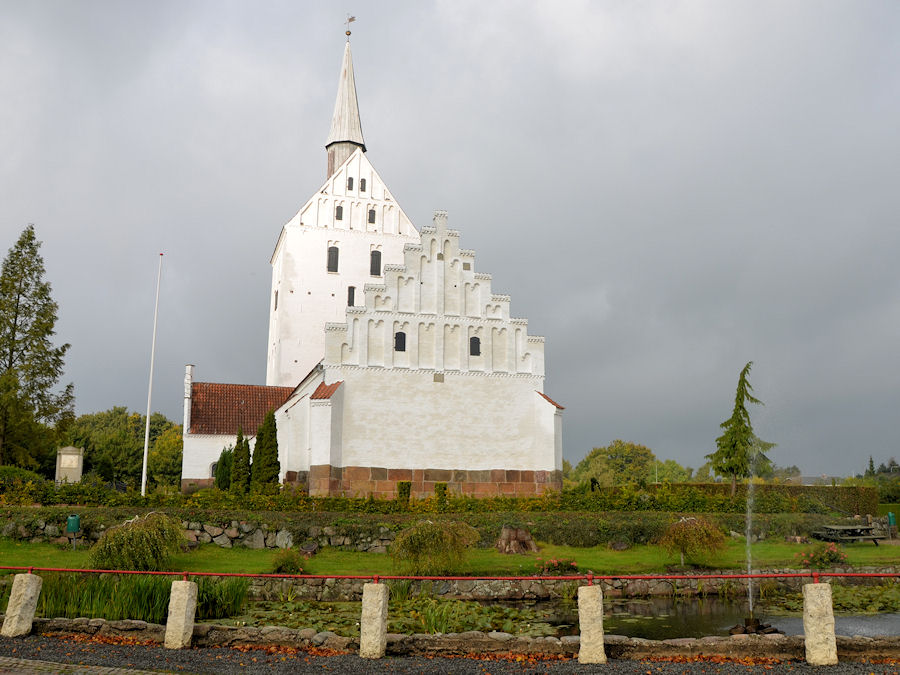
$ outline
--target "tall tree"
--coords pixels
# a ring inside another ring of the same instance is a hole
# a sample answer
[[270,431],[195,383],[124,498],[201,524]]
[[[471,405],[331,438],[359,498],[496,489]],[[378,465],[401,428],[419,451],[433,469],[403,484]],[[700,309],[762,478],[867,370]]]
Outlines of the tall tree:
[[231,492],[239,495],[245,494],[249,492],[251,471],[249,442],[243,435],[242,428],[239,427],[232,460],[230,487],[229,488]]
[[[148,457],[148,479],[156,486],[179,487],[182,470],[183,438],[181,425],[172,424],[160,433],[149,450]],[[153,415],[151,415],[151,429],[153,425]]]
[[251,472],[251,491],[265,491],[267,486],[278,484],[280,469],[280,464],[278,458],[277,432],[274,411],[270,410],[257,430],[256,441],[254,448]]
[[222,450],[215,466],[215,487],[226,492],[230,489],[234,452],[234,447],[230,445]]
[[747,408],[748,403],[763,405],[761,401],[752,395],[752,387],[747,379],[752,366],[752,362],[748,362],[740,373],[731,417],[719,425],[725,431],[716,441],[717,451],[705,457],[711,461],[713,470],[718,474],[732,477],[732,496],[736,491],[737,479],[749,477],[753,472],[769,462],[765,452],[775,445],[758,439],[754,433]]
[[54,346],[51,339],[54,334],[58,305],[52,300],[50,284],[44,280],[45,270],[33,226],[29,224],[4,259],[0,273],[0,465],[14,460],[20,463],[34,463],[32,443],[42,433],[41,426],[51,426],[73,415],[73,387],[70,383],[59,393],[55,389],[64,367],[64,357],[70,345]]

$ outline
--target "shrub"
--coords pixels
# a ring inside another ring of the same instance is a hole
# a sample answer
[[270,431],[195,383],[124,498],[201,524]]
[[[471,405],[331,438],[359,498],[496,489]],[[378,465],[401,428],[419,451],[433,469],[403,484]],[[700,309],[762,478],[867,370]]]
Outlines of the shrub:
[[397,484],[397,501],[403,505],[408,506],[411,494],[411,481],[399,481]]
[[537,574],[541,576],[559,576],[569,574],[576,574],[580,572],[579,568],[575,560],[564,558],[553,558],[546,560],[538,558],[535,564],[537,570]]
[[179,550],[185,541],[180,522],[164,514],[152,512],[143,517],[138,517],[107,530],[91,550],[90,563],[92,567],[102,569],[115,569],[149,571],[158,571],[166,568],[172,555]]
[[302,568],[303,558],[300,553],[292,549],[280,549],[273,557],[272,564],[272,572],[276,574],[301,574],[303,570]]
[[795,557],[799,563],[805,568],[826,568],[841,564],[846,564],[847,557],[842,548],[834,542],[825,543],[823,542],[797,554]]
[[712,553],[724,547],[725,543],[724,536],[718,527],[706,519],[699,517],[682,517],[679,521],[672,524],[668,529],[659,542],[669,553],[676,552],[680,553],[681,565],[685,565],[685,557],[693,557],[703,553]]
[[418,522],[399,533],[390,548],[390,552],[395,564],[402,573],[413,575],[432,575],[447,574],[456,571],[463,561],[466,549],[479,541],[480,537],[476,529],[466,523],[448,521],[434,522],[425,520]]

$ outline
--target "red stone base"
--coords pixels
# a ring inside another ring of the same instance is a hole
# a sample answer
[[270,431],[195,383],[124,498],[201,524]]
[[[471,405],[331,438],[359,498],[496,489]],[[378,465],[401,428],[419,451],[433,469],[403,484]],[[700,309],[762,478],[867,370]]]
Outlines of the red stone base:
[[435,483],[446,483],[450,493],[477,497],[498,496],[535,496],[550,491],[560,491],[562,486],[562,475],[560,471],[541,471],[501,469],[479,470],[411,469],[391,469],[375,467],[336,467],[329,465],[314,465],[309,469],[308,482],[310,496],[334,496],[396,498],[398,481],[407,481],[411,482],[411,496],[421,498],[434,494]]

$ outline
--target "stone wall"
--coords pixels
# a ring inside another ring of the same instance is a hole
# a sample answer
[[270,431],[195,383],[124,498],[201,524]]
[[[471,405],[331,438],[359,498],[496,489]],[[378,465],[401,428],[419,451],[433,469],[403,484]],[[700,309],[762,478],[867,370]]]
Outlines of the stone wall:
[[[606,655],[611,658],[634,660],[667,657],[721,656],[730,658],[761,657],[797,661],[804,659],[803,636],[787,636],[774,634],[672,639],[660,641],[609,635],[604,638]],[[386,655],[391,656],[429,655],[444,656],[492,653],[550,655],[573,658],[577,655],[580,644],[579,636],[533,638],[501,632],[470,631],[465,633],[404,635],[388,633]],[[345,652],[355,652],[359,646],[359,638],[340,636],[332,632],[278,627],[238,627],[199,623],[194,626],[192,645],[196,647],[223,647],[265,645],[304,649],[323,647]],[[50,619],[38,618],[34,621],[33,634],[79,634],[103,637],[118,637],[162,643],[166,627],[137,620],[107,621],[103,619]],[[867,661],[900,658],[900,641],[897,637],[873,638],[837,636],[837,645],[839,661]]]
[[[578,585],[585,584],[584,580],[560,581],[533,579],[514,581],[466,579],[439,581],[415,581],[411,583],[410,594],[415,595],[424,590],[440,597],[468,600],[538,600],[574,597]],[[669,580],[598,579],[593,582],[603,587],[604,597],[617,598],[675,595],[685,597],[708,595],[745,596],[747,592],[747,579],[703,579]],[[289,595],[301,599],[321,601],[361,601],[364,580],[348,579],[252,579],[249,593],[254,597],[269,600],[276,600]],[[760,582],[765,582],[769,588],[799,591],[804,583],[810,583],[812,577],[792,577],[777,579],[753,579],[755,595],[759,594]],[[846,572],[900,574],[900,566],[832,568],[831,572]],[[839,581],[844,584],[884,584],[884,578],[843,578]],[[756,570],[753,573],[798,573],[796,569]],[[742,574],[742,570],[716,570],[703,574]],[[827,571],[818,571],[821,579],[828,579]]]

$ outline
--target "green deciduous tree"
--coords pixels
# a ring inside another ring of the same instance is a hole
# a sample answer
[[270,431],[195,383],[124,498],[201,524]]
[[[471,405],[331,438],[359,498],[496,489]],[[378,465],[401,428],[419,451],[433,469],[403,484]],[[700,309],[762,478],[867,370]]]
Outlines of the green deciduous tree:
[[231,478],[234,455],[234,446],[228,446],[223,449],[216,463],[215,474],[215,486],[219,489],[225,491],[229,490],[231,485]]
[[242,428],[239,427],[232,460],[231,476],[229,489],[233,493],[241,495],[249,493],[251,472],[249,441],[243,435]]
[[[129,412],[125,406],[118,406],[106,411],[81,415],[69,425],[64,436],[64,442],[85,449],[85,472],[95,472],[106,481],[117,480],[133,486],[139,486],[142,464],[145,424],[145,416],[135,412]],[[152,413],[150,420],[150,438],[151,456],[158,440],[166,430],[174,428],[179,430],[170,434],[163,449],[168,456],[159,459],[162,465],[168,465],[167,470],[170,474],[173,470],[175,448],[174,444],[180,441],[180,427],[160,413]],[[180,479],[180,458],[178,464],[178,475]],[[148,473],[153,473],[148,465]]]
[[749,361],[740,373],[731,417],[719,425],[725,431],[716,441],[717,451],[705,457],[711,461],[713,470],[719,475],[730,476],[732,480],[732,496],[736,491],[737,479],[748,477],[769,463],[769,459],[764,453],[775,446],[755,437],[747,408],[748,403],[762,405],[761,401],[752,395],[752,387],[747,379],[753,363]]
[[28,225],[4,259],[0,273],[0,463],[14,463],[36,468],[42,463],[39,455],[52,451],[56,439],[46,429],[72,417],[73,388],[70,383],[60,392],[55,389],[64,367],[64,357],[70,345],[53,346],[51,339],[54,335],[58,308],[51,296],[51,285],[43,279],[45,270],[33,226]]
[[651,450],[645,446],[631,442],[615,440],[607,446],[595,448],[572,470],[572,480],[582,483],[593,478],[601,485],[618,485],[637,482],[645,482],[652,473],[655,456]]
[[269,486],[277,485],[279,480],[280,466],[278,454],[277,432],[274,411],[270,410],[257,430],[256,440],[254,448],[251,470],[251,490],[257,492],[265,491]]
[[724,548],[725,542],[724,536],[717,526],[702,517],[683,517],[677,522],[672,524],[660,540],[660,545],[670,552],[676,552],[680,554],[681,565],[684,566],[686,557],[696,556],[703,553],[712,553]]
[[183,444],[182,429],[180,425],[173,425],[164,429],[155,440],[148,453],[148,477],[152,484],[158,486],[178,487],[180,484],[182,464]]

